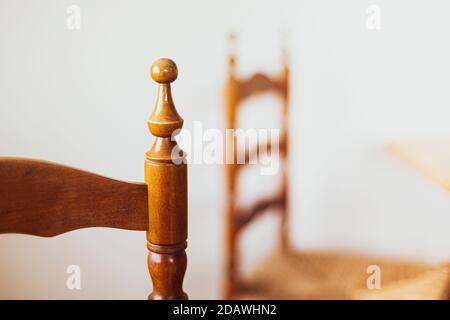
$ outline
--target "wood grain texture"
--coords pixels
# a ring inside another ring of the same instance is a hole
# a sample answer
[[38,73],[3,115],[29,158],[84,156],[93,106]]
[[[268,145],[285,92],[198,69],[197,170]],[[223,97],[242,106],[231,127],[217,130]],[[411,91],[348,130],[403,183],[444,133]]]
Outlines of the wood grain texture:
[[129,183],[108,178],[84,171],[48,162],[28,159],[14,158],[0,158],[0,233],[19,233],[46,237],[50,237],[81,228],[96,227],[107,227],[134,230],[148,230],[148,212],[147,185],[142,183]]
[[187,265],[187,257],[185,251],[187,244],[187,166],[185,162],[185,154],[171,138],[183,124],[183,120],[177,113],[171,94],[171,82],[175,81],[178,73],[176,64],[171,59],[159,59],[152,64],[151,73],[153,80],[159,83],[157,102],[148,122],[149,129],[156,138],[150,151],[146,153],[145,166],[145,180],[148,185],[149,213],[148,211],[150,227],[147,233],[147,246],[149,251],[148,260],[148,267],[153,283],[153,291],[148,298],[154,300],[188,299],[187,295],[183,290],[183,280]]

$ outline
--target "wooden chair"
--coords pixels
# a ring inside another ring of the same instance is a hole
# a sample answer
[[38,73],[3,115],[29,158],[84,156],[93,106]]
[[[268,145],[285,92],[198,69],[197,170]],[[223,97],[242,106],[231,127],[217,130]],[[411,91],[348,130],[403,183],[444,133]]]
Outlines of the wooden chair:
[[183,280],[187,264],[185,249],[187,245],[187,166],[184,160],[185,154],[179,149],[177,160],[172,157],[172,150],[178,150],[177,142],[170,139],[175,130],[182,128],[183,120],[178,114],[172,99],[170,83],[176,80],[178,71],[175,63],[169,59],[161,59],[152,64],[151,76],[159,85],[157,102],[148,122],[149,129],[156,138],[151,150],[147,152],[144,164],[145,172],[145,183],[131,183],[115,180],[80,170],[44,161],[16,158],[0,158],[0,233],[19,233],[45,237],[53,237],[72,230],[91,227],[106,227],[133,230],[147,231],[148,267],[153,284],[153,291],[147,299],[188,299],[187,294],[183,290]]
[[[236,73],[236,56],[230,53],[228,64],[228,77],[225,89],[225,116],[227,129],[236,129],[237,118],[241,103],[250,97],[263,93],[274,93],[282,99],[282,117],[280,149],[282,183],[272,196],[263,198],[246,208],[239,207],[236,202],[239,193],[237,180],[245,165],[234,163],[225,165],[226,189],[225,274],[225,298],[232,299],[240,298],[247,299],[433,299],[448,298],[450,283],[450,265],[429,266],[411,262],[393,261],[351,253],[327,252],[298,252],[292,249],[288,240],[288,170],[287,166],[288,152],[288,119],[290,83],[288,61],[284,59],[282,69],[278,75],[270,76],[259,72],[248,78],[241,78]],[[257,267],[254,273],[249,277],[241,276],[239,270],[239,239],[247,226],[269,209],[274,209],[281,217],[280,230],[280,248],[275,255]],[[369,290],[367,283],[369,276],[370,266],[380,267],[382,284],[382,290]],[[236,137],[227,142],[227,151],[236,154]],[[259,147],[245,151],[247,162],[258,153]]]

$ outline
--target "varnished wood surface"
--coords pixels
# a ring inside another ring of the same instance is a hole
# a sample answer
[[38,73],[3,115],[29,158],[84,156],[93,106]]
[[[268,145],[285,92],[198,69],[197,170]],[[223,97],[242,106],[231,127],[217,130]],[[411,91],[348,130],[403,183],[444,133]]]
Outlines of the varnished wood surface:
[[425,175],[425,176],[441,185],[446,190],[450,193],[450,141],[434,142],[415,142],[401,142],[391,143],[389,146],[390,151],[396,156],[409,165]]
[[0,233],[18,233],[49,237],[54,236],[77,229],[91,227],[107,227],[134,230],[147,230],[148,222],[147,185],[142,183],[129,183],[108,178],[84,171],[44,161],[16,158],[0,158]]
[[177,65],[171,59],[159,59],[152,64],[151,71],[151,76],[158,84],[158,97],[153,111],[148,122],[148,126],[151,132],[156,138],[150,151],[146,153],[145,166],[145,180],[148,185],[149,213],[149,223],[150,227],[147,233],[148,265],[153,284],[153,291],[148,298],[154,300],[187,299],[187,295],[183,290],[183,280],[187,265],[187,257],[185,251],[187,244],[187,195],[187,166],[185,162],[185,154],[170,137],[183,126],[183,120],[178,114],[171,93],[171,82],[176,80],[178,73]]

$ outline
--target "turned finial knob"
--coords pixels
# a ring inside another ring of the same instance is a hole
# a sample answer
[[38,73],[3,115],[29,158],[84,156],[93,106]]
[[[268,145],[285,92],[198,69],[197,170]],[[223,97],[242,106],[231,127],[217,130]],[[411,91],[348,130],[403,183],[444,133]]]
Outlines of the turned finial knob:
[[178,75],[178,71],[175,62],[170,59],[162,58],[155,61],[152,65],[150,71],[151,76],[153,80],[159,83],[170,83],[176,80]]
[[183,124],[183,120],[177,112],[171,94],[171,84],[177,77],[178,73],[176,64],[171,60],[166,58],[155,60],[151,67],[150,72],[152,79],[159,83],[158,87],[158,97],[153,111],[148,122],[149,129],[154,136],[161,137],[170,137],[173,133],[177,134],[176,130],[181,128]]

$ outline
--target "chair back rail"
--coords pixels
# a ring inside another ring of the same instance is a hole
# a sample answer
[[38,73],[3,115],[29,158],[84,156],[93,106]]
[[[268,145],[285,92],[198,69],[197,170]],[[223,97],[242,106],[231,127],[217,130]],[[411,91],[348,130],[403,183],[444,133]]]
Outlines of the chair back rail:
[[80,170],[45,161],[16,158],[0,158],[0,233],[19,233],[47,237],[57,236],[63,233],[82,228],[95,227],[107,227],[134,230],[147,230],[148,222],[147,185],[142,183],[127,183]]

